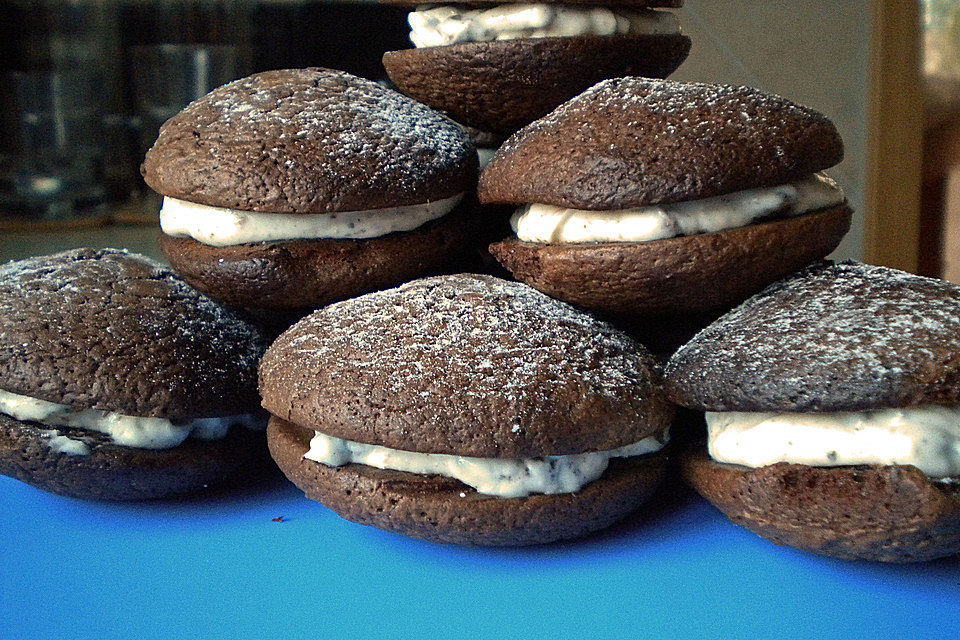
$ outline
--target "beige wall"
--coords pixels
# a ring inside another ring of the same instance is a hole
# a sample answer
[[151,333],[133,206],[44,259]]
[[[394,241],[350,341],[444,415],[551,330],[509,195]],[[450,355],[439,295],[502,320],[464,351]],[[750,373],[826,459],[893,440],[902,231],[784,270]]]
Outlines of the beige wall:
[[779,94],[822,111],[835,122],[845,142],[846,156],[843,163],[829,172],[844,187],[856,211],[853,228],[833,257],[860,258],[863,245],[863,207],[866,176],[866,155],[870,29],[870,2],[866,0],[792,0],[788,3],[765,0],[686,0],[680,15],[685,31],[694,40],[690,56],[672,79],[745,84]]

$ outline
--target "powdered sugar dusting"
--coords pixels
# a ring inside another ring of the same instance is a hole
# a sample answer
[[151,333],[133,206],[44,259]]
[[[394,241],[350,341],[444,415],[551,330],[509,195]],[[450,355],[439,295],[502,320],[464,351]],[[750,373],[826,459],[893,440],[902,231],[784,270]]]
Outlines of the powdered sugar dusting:
[[[420,376],[424,359],[442,353],[449,367],[478,376],[477,387],[462,390],[466,394],[522,393],[533,376],[549,385],[566,384],[571,374],[600,393],[614,393],[646,377],[649,363],[640,347],[610,326],[524,285],[496,279],[470,276],[448,276],[410,283],[395,289],[336,304],[309,318],[301,329],[315,334],[300,336],[295,350],[301,357],[326,359],[339,351],[338,341],[345,340],[369,357],[353,365],[390,370],[392,392],[401,393],[407,388],[408,378]],[[391,332],[361,331],[360,326],[390,327]],[[482,298],[486,304],[469,304],[474,298]]]
[[421,104],[376,84],[340,71],[324,70],[303,70],[299,74],[313,82],[266,88],[259,74],[229,83],[188,106],[180,117],[209,118],[209,109],[217,114],[217,129],[269,133],[278,128],[277,140],[284,144],[306,138],[325,144],[331,142],[331,150],[341,155],[373,155],[376,162],[388,164],[421,159],[416,157],[411,158],[383,157],[383,148],[371,146],[369,136],[360,134],[365,129],[399,144],[409,143],[411,138],[419,145],[414,151],[438,163],[458,162],[470,151],[458,129],[447,118]]
[[[718,140],[736,135],[749,137],[792,118],[823,118],[820,114],[777,95],[764,93],[751,87],[630,77],[603,80],[513,136],[503,145],[504,152],[509,151],[522,136],[542,128],[548,128],[586,109],[602,112],[619,119],[627,118],[629,126],[637,126],[639,135],[650,135],[652,139],[673,137]],[[651,124],[639,120],[654,112],[660,120]],[[784,150],[776,146],[773,151],[779,155]]]
[[[152,157],[167,148],[190,145],[193,162],[223,162],[218,172],[245,171],[245,165],[265,167],[257,185],[253,176],[245,186],[263,192],[255,210],[277,212],[311,206],[313,212],[348,210],[340,203],[360,187],[373,191],[390,188],[398,205],[423,203],[422,186],[436,178],[474,169],[475,148],[463,130],[448,118],[400,94],[344,72],[322,69],[268,71],[232,82],[195,101],[165,124],[145,164],[148,177],[155,176],[162,192],[164,182],[175,180],[165,175],[160,161]],[[197,190],[205,187],[197,177]],[[433,195],[437,199],[455,194]]]
[[195,291],[166,268],[149,258],[117,249],[78,249],[0,265],[0,384],[4,390],[60,403],[144,416],[184,417],[229,415],[257,408],[248,396],[238,403],[237,397],[254,393],[256,368],[264,347],[259,331],[199,292]]
[[818,264],[761,292],[708,327],[674,355],[667,367],[668,385],[674,398],[692,398],[685,403],[711,410],[761,411],[766,410],[854,410],[914,405],[923,402],[956,403],[960,391],[955,383],[960,367],[960,286],[887,268],[856,263]]
[[[424,423],[442,429],[467,423],[475,433],[482,424],[501,429],[506,440],[521,441],[567,421],[587,423],[582,429],[589,432],[591,422],[607,419],[614,423],[637,424],[639,417],[662,407],[659,391],[655,389],[656,367],[644,348],[616,329],[520,283],[508,282],[487,276],[463,275],[421,279],[394,289],[335,304],[305,318],[277,340],[266,355],[261,370],[261,389],[284,389],[294,397],[292,413],[297,414],[297,398],[311,396],[311,402],[343,404],[350,397],[383,410],[371,420],[392,420],[401,414],[410,418],[407,428]],[[543,416],[560,415],[555,426]]]
[[[842,142],[834,126],[820,113],[779,96],[740,86],[626,77],[602,81],[511,136],[495,155],[481,177],[480,196],[483,202],[534,202],[590,209],[619,208],[703,198],[741,190],[781,184],[833,166],[843,158]],[[534,176],[545,173],[552,162],[558,169],[533,185]]]

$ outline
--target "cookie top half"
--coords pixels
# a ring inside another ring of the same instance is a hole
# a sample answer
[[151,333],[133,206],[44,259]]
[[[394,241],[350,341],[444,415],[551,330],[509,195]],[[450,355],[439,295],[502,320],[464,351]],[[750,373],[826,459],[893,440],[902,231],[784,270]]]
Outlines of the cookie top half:
[[[604,2],[598,2],[598,0],[538,0],[537,4],[557,4],[577,6],[581,5],[604,6],[612,6],[632,8],[677,8],[683,6],[683,0],[608,0]],[[488,5],[504,5],[503,0],[446,0],[441,4],[448,5],[460,5],[465,4],[481,6]],[[417,7],[426,4],[421,0],[379,0],[383,4],[405,7]]]
[[749,189],[781,185],[837,164],[843,157],[842,141],[835,127],[824,115],[783,98],[747,87],[625,77],[602,81],[510,137],[480,176],[479,197],[484,204],[537,203],[591,210],[607,210],[701,199]]
[[267,352],[259,372],[263,407],[282,419],[341,438],[410,451],[482,457],[523,458],[613,449],[665,431],[673,412],[660,390],[660,373],[646,349],[611,326],[528,287],[489,276],[464,274],[423,279],[393,289],[334,304],[305,318],[281,336]]
[[142,256],[115,249],[75,249],[54,255],[32,258],[0,266],[0,390],[61,404],[138,416],[164,417],[169,419],[225,416],[252,412],[258,408],[256,380],[257,365],[265,346],[260,331],[187,285],[167,269]]
[[887,268],[856,263],[820,264],[772,285],[707,327],[672,357],[667,368],[667,391],[672,400],[686,407],[709,411],[856,411],[909,407],[925,404],[957,405],[960,395],[960,287],[940,280],[926,278]]
[[425,106],[373,82],[340,71],[312,68],[262,72],[224,85],[192,103],[162,126],[158,139],[147,154],[141,170],[148,185],[162,195],[206,205],[249,211],[280,213],[322,213],[366,210],[423,203],[443,199],[471,190],[475,185],[477,166],[476,148],[459,125]]

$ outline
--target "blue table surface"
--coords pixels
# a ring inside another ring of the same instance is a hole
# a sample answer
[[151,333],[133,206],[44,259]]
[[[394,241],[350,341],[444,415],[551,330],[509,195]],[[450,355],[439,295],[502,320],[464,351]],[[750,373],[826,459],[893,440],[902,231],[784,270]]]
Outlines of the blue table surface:
[[884,638],[960,638],[960,562],[957,558],[917,565],[890,565],[837,561],[774,546],[733,525],[708,504],[684,489],[664,493],[637,515],[607,531],[580,541],[525,549],[474,549],[432,545],[349,523],[312,501],[281,479],[268,479],[244,490],[223,490],[203,497],[136,504],[101,504],[50,495],[0,476],[0,526],[4,552],[0,567],[0,638],[339,638],[689,637],[704,638]]

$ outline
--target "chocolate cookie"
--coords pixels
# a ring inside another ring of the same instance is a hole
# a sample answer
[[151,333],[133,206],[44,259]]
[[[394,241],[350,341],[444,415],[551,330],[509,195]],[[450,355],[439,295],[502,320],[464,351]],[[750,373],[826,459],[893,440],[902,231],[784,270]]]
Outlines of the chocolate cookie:
[[225,85],[193,103],[163,125],[158,140],[148,152],[142,170],[146,183],[166,197],[160,218],[165,237],[162,246],[171,265],[194,286],[215,298],[256,311],[271,309],[287,314],[396,284],[441,269],[445,261],[468,246],[473,238],[457,206],[474,188],[477,168],[476,151],[464,129],[440,114],[378,84],[340,72],[321,68],[263,72]]
[[[729,308],[754,293],[768,281],[791,274],[830,253],[849,230],[851,211],[846,207],[836,207],[805,216],[763,222],[723,232],[670,238],[646,243],[601,242],[576,244],[540,244],[509,238],[490,246],[490,253],[518,279],[550,295],[581,307],[612,316],[647,317],[709,313],[713,310]],[[807,241],[796,242],[798,237]]]
[[[268,436],[274,458],[297,485],[348,519],[428,540],[469,544],[530,544],[583,534],[624,515],[652,491],[662,474],[664,435],[674,412],[661,396],[657,367],[644,348],[610,326],[522,285],[480,275],[456,275],[418,280],[394,289],[338,303],[309,315],[281,336],[268,351],[261,366],[260,384],[263,406],[274,416]],[[625,458],[613,477],[602,472],[610,458]]]
[[784,463],[755,468],[719,463],[711,459],[702,448],[682,456],[683,475],[686,481],[734,522],[774,543],[832,557],[888,562],[920,562],[960,553],[960,497],[950,485],[933,482],[914,466],[883,466],[817,467]]
[[183,278],[209,295],[229,305],[241,307],[259,317],[268,318],[278,310],[300,317],[317,308],[367,292],[388,288],[443,268],[447,262],[462,255],[464,237],[475,232],[473,213],[465,206],[456,211],[409,232],[392,234],[367,240],[336,240],[326,239],[252,243],[221,247],[209,246],[190,238],[161,235],[160,248]]
[[826,555],[896,562],[924,560],[960,552],[960,420],[960,395],[956,387],[960,357],[960,286],[889,269],[854,263],[822,263],[771,286],[705,329],[671,358],[667,368],[667,394],[680,405],[707,412],[710,458],[701,452],[689,455],[684,463],[688,481],[734,521],[775,542]]
[[613,460],[602,476],[579,491],[557,495],[536,494],[523,498],[500,498],[479,493],[455,479],[441,476],[408,473],[355,464],[337,467],[327,466],[302,458],[309,449],[313,431],[273,418],[268,429],[268,440],[273,457],[282,470],[308,498],[321,503],[349,521],[432,542],[467,545],[500,546],[530,545],[580,537],[607,527],[633,512],[655,492],[665,476],[666,458],[662,456]]
[[[950,283],[877,266],[848,262],[836,264],[820,263],[770,286],[707,328],[670,360],[667,391],[677,403],[703,411],[758,411],[819,412],[854,411],[933,404],[949,406],[960,404],[960,389],[955,382],[960,376],[960,288]],[[761,355],[779,352],[790,357],[772,358]]]
[[822,115],[784,99],[749,88],[633,78],[606,80],[510,137],[482,173],[478,195],[483,204],[520,204],[512,222],[518,237],[491,246],[491,252],[518,278],[545,292],[589,310],[613,316],[655,317],[671,314],[709,313],[732,306],[771,282],[825,256],[835,248],[849,227],[851,212],[840,188],[818,172],[842,160],[842,143],[833,125]]
[[578,37],[524,39],[485,42],[475,42],[386,52],[382,61],[389,76],[402,92],[449,115],[456,120],[481,129],[502,133],[511,133],[548,112],[604,78],[632,75],[662,78],[676,70],[687,56],[691,43],[687,36],[675,35],[582,36]]
[[[614,0],[602,2],[603,6],[618,6],[636,8],[678,8],[682,6],[684,0]],[[581,5],[597,6],[597,0],[538,0],[538,4]],[[453,5],[457,4],[480,5],[490,4],[495,5],[502,5],[504,0],[446,0],[444,4]],[[420,0],[379,0],[384,4],[405,7],[416,7],[425,4]]]
[[224,437],[214,440],[188,439],[175,448],[158,450],[117,445],[106,435],[92,431],[67,427],[50,427],[30,421],[21,421],[0,413],[0,473],[53,493],[76,498],[110,501],[149,500],[189,493],[226,483],[243,483],[266,471],[270,464],[263,431],[246,428],[241,424],[229,429]]
[[258,330],[186,285],[165,268],[143,257],[116,250],[77,249],[59,254],[14,262],[0,268],[0,472],[44,489],[69,496],[116,500],[154,498],[197,489],[250,471],[265,459],[263,436],[241,427],[261,425],[256,388],[256,369],[266,344]]

